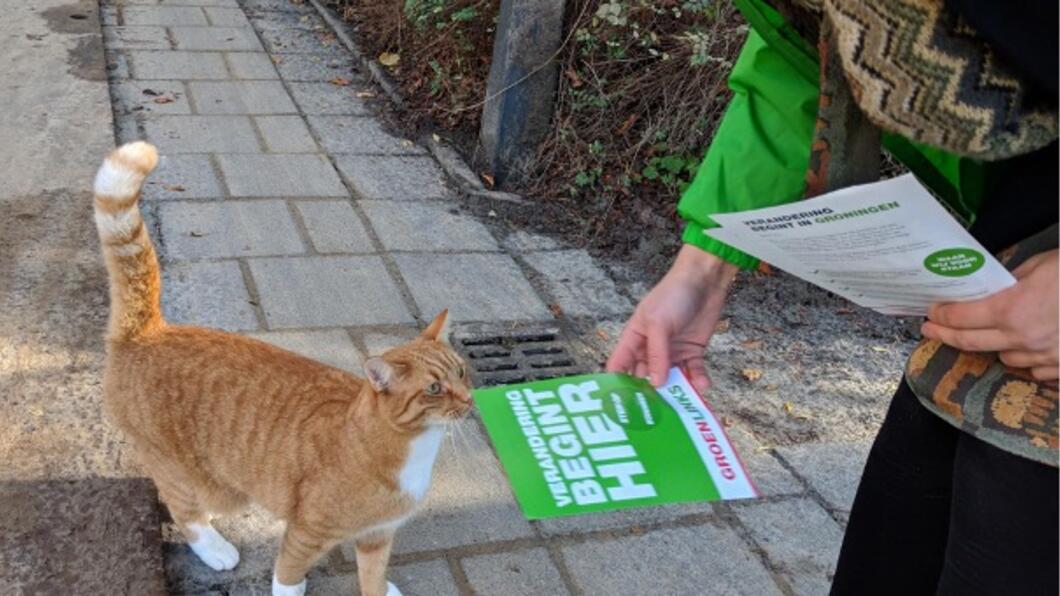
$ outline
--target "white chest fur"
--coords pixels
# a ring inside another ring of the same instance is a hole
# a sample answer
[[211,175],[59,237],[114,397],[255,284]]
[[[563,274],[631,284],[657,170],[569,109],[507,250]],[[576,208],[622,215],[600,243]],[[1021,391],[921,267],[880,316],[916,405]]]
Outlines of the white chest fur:
[[429,487],[434,463],[439,450],[444,433],[443,429],[439,427],[430,427],[411,442],[407,458],[398,475],[399,484],[403,492],[418,502],[424,497]]

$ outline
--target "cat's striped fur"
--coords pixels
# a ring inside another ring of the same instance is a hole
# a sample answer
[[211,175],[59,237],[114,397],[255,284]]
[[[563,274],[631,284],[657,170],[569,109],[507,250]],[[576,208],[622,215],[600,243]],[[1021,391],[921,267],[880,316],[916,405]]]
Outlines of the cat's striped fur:
[[273,583],[274,595],[303,594],[307,570],[328,550],[345,539],[355,540],[362,595],[399,594],[384,578],[394,531],[409,517],[425,494],[445,421],[464,416],[472,405],[464,362],[445,341],[447,313],[440,314],[417,340],[364,362],[367,380],[255,340],[216,330],[167,324],[160,313],[160,266],[137,205],[143,181],[158,162],[156,150],[146,143],[132,143],[115,150],[104,162],[95,180],[95,216],[110,278],[111,304],[103,396],[111,418],[123,429],[193,550],[210,567],[227,570],[238,564],[238,552],[210,524],[210,516],[231,512],[253,500],[287,522]]

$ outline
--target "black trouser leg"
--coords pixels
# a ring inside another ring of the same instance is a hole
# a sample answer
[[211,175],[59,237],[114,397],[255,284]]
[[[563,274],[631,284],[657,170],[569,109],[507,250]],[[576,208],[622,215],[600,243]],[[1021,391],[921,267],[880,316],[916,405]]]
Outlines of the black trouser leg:
[[954,467],[954,488],[946,556],[938,586],[938,593],[945,596],[984,595],[1040,595],[1056,596],[1060,590],[1060,548],[1058,544],[1058,469],[1007,453],[969,435],[962,435],[958,445]]
[[1058,594],[1058,470],[1005,452],[956,429],[924,408],[903,383],[895,396],[869,456],[847,528],[832,589],[832,595],[919,594],[969,595]]
[[871,449],[856,496],[847,528],[831,593],[837,595],[903,594],[909,596],[934,593],[944,558],[949,525],[953,462],[960,432],[924,408],[903,381],[894,397],[885,420]]

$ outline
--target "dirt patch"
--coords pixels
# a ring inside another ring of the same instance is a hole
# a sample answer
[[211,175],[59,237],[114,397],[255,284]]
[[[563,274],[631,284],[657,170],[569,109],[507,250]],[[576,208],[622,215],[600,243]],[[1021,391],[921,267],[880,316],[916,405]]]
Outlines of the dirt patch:
[[42,11],[40,16],[46,20],[48,29],[56,33],[69,34],[83,34],[67,52],[68,73],[85,80],[98,81],[106,80],[105,65],[97,3],[86,0],[73,4],[55,7]]
[[[536,202],[535,211],[507,214],[516,226],[564,238],[569,244],[590,249],[595,255],[628,260],[654,277],[664,269],[679,246],[680,220],[676,214],[676,201],[696,170],[729,97],[725,80],[747,29],[729,3],[577,0],[567,4],[564,44],[557,55],[561,73],[551,134],[541,143],[535,163],[507,188]],[[456,147],[489,184],[490,174],[475,157],[480,112],[485,93],[499,2],[416,0],[399,7],[386,0],[333,0],[332,6],[353,25],[367,55],[387,65],[398,85],[406,106],[391,118],[407,136],[419,136],[427,129],[437,131]]]

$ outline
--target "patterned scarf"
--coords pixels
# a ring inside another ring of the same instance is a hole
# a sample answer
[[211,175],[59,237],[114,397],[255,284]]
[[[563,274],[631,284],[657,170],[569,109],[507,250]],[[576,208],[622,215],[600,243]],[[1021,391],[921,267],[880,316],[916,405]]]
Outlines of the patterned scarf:
[[958,154],[982,160],[1000,160],[1039,149],[1057,138],[1057,112],[1052,100],[1037,94],[998,57],[990,46],[961,18],[946,11],[941,0],[792,0],[780,11],[811,14],[827,18],[827,26],[820,28],[829,32],[853,99],[868,119],[878,128]]

